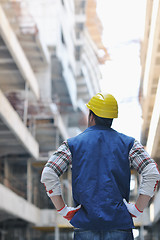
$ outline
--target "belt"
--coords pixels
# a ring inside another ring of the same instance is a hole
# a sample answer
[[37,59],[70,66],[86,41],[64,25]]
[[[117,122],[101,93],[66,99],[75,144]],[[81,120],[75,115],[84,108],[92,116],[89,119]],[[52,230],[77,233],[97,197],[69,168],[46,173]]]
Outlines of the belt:
[[[132,229],[117,229],[117,231],[123,231],[128,232],[132,232]],[[116,231],[116,230],[115,229],[115,231]]]
[[[115,229],[117,230],[113,229],[115,230],[108,230],[111,231],[121,231],[128,232],[132,232],[132,229]],[[78,228],[74,228],[74,230],[84,230],[84,229]],[[85,229],[85,230],[86,230],[87,229]],[[101,231],[101,230],[100,229],[100,231]],[[102,231],[103,231],[103,230],[102,229]],[[104,231],[105,231],[105,230],[104,229]]]

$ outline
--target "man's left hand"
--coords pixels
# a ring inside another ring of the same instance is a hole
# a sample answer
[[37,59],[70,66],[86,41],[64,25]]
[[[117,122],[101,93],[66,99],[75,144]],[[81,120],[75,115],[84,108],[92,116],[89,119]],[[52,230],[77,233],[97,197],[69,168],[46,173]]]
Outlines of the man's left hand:
[[76,208],[72,207],[68,207],[66,204],[62,209],[58,210],[57,210],[59,214],[69,221],[71,220],[77,211],[79,211],[79,210],[81,207],[81,205],[77,206]]

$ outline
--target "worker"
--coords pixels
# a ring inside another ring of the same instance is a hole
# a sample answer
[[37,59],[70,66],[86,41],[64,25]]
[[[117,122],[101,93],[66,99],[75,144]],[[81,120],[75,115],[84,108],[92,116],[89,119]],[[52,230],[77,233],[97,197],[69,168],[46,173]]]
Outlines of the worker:
[[[94,239],[98,240],[102,239],[107,240],[111,239],[129,240],[133,239],[133,235],[132,230],[134,226],[132,218],[140,216],[154,194],[157,185],[160,179],[160,174],[155,162],[144,149],[144,147],[135,139],[118,132],[111,128],[113,119],[118,117],[118,105],[116,100],[111,94],[99,93],[91,98],[87,105],[89,110],[88,123],[88,128],[80,134],[63,142],[62,144],[47,162],[42,172],[41,181],[45,186],[48,195],[51,199],[58,213],[70,222],[74,227],[74,239],[79,240],[89,240]],[[59,177],[66,171],[69,165],[72,165],[72,190],[75,207],[68,207],[63,200],[61,190]],[[139,189],[139,193],[135,204],[129,203],[131,167],[136,169],[138,173],[142,175],[142,180]]]

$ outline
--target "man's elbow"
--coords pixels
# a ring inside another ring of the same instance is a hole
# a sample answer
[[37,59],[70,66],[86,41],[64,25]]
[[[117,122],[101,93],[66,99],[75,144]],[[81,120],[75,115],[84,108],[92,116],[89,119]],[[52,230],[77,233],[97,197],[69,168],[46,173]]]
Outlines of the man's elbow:
[[47,177],[47,171],[45,166],[41,174],[41,177],[40,182],[44,184]]

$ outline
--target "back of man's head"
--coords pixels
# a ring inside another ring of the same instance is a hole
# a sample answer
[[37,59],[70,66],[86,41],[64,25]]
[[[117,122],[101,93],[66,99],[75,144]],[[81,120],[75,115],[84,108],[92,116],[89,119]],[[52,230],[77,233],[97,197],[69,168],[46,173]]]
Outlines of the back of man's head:
[[108,127],[111,127],[113,120],[113,118],[105,118],[97,116],[91,109],[89,114],[93,114],[95,122],[96,125],[100,125]]

